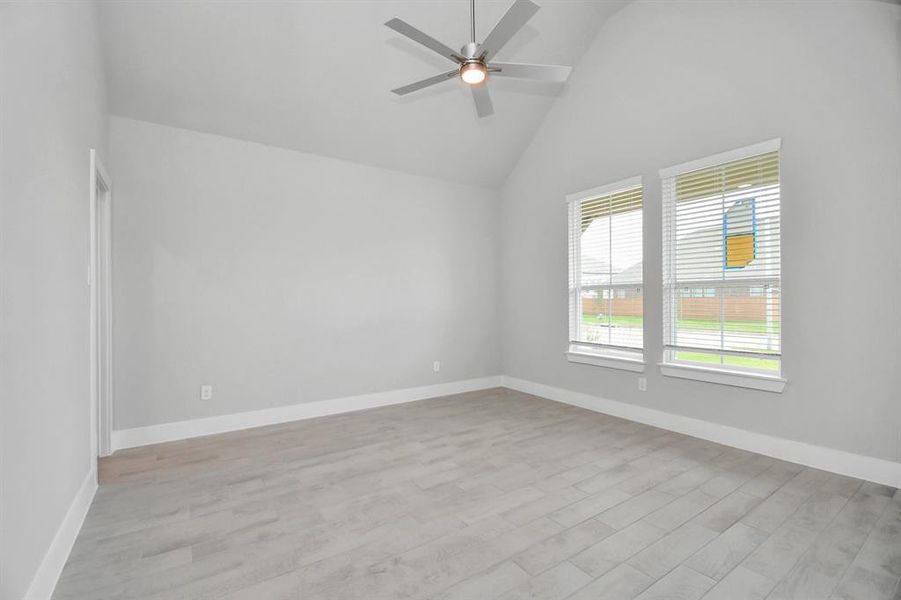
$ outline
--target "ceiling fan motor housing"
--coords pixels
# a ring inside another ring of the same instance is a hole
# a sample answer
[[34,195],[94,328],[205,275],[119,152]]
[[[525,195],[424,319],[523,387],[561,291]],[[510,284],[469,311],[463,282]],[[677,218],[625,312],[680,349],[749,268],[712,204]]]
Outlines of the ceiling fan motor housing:
[[488,70],[482,57],[482,52],[478,43],[474,42],[470,42],[461,48],[461,55],[465,58],[460,67],[459,73],[463,81],[471,85],[480,83],[484,81]]
[[480,60],[481,50],[480,45],[476,42],[469,42],[461,48],[461,55],[468,60]]

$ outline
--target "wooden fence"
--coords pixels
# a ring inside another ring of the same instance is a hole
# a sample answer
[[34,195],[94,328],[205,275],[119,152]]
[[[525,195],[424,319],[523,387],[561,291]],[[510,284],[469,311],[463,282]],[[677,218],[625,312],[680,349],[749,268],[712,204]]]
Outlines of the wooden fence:
[[[723,300],[724,319],[728,321],[754,321],[764,322],[767,318],[767,298],[754,296],[756,297],[728,297]],[[584,298],[582,302],[583,313],[589,315],[598,315],[610,313],[617,316],[642,316],[642,298],[618,298],[610,300]],[[681,298],[679,304],[680,311],[679,318],[691,320],[719,320],[720,300],[716,298]],[[772,308],[772,319],[779,320],[779,306],[777,301]]]

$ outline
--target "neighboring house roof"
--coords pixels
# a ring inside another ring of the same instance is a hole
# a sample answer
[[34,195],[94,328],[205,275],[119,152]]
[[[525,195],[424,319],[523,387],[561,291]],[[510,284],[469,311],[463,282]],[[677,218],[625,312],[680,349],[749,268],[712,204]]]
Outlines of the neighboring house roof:
[[643,274],[643,262],[639,261],[621,272],[613,275],[613,284],[639,284],[642,282]]
[[[581,260],[582,283],[584,287],[607,285],[641,284],[643,276],[643,261],[638,262],[619,272],[614,272],[611,279],[609,263],[584,255]],[[739,269],[726,270],[726,280],[739,280],[753,278],[763,278],[776,275],[773,263],[758,259],[747,266]],[[723,274],[721,263],[712,262],[704,267],[680,268],[680,279],[709,279],[713,281],[721,279]],[[690,245],[702,239],[715,239],[722,228],[712,227],[698,230],[680,239],[680,243]],[[768,228],[777,226],[775,218],[758,221],[758,231],[764,231]],[[718,248],[710,250],[713,254],[722,251]]]
[[[725,270],[726,281],[775,276],[778,263],[758,257],[747,266],[739,268]],[[700,265],[683,266],[677,265],[679,279],[686,280],[702,280],[707,279],[714,280],[721,279],[723,275],[722,263],[714,260]],[[702,240],[709,240],[718,239],[722,234],[722,227],[710,227],[695,231],[679,239],[677,244],[691,246]],[[778,218],[764,218],[757,221],[757,230],[759,235],[765,235],[767,231],[778,227]],[[716,249],[711,249],[712,254],[720,253],[722,246],[718,245]]]
[[583,256],[581,264],[582,278],[582,286],[589,286],[627,284],[640,284],[642,277],[642,262],[637,263],[620,272],[614,272],[610,278],[610,265],[606,261],[602,261],[589,256]]
[[581,259],[581,284],[586,287],[591,286],[608,285],[610,281],[610,265],[606,261],[602,261],[589,256],[583,255]]

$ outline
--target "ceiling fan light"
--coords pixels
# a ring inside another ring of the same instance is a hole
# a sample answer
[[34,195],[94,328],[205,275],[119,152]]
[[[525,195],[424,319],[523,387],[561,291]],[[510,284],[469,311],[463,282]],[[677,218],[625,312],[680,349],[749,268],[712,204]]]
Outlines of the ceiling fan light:
[[464,82],[470,85],[476,85],[481,83],[486,79],[487,71],[484,65],[479,62],[471,62],[463,65],[460,70],[460,76]]

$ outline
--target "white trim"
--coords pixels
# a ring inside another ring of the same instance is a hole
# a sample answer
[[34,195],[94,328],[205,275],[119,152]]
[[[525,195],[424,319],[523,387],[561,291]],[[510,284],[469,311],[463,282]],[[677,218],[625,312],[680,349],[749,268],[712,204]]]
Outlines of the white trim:
[[[112,395],[112,323],[111,216],[112,182],[96,151],[92,148],[89,152],[90,164],[89,221],[90,259],[88,278],[90,289],[90,313],[89,317],[90,339],[90,406],[89,411],[91,424],[90,462],[95,463],[98,456],[105,456],[111,453],[111,439],[113,400]],[[98,296],[100,292],[104,294],[107,309],[105,313],[105,338],[104,382],[98,381],[99,365],[99,352],[98,325],[99,309]],[[105,290],[98,289],[98,234],[97,226],[98,206],[101,207],[104,222],[102,247],[106,256],[104,272]],[[104,190],[103,203],[97,195],[98,183]],[[106,393],[100,394],[101,382]]]
[[642,176],[635,176],[623,180],[582,191],[569,194],[564,197],[567,203],[587,200],[637,187],[642,187]]
[[742,372],[698,366],[670,363],[658,363],[662,374],[667,376],[739,387],[755,389],[772,392],[781,393],[785,388],[787,381],[783,378],[747,372]]
[[504,376],[503,381],[505,387],[571,405],[657,427],[783,460],[895,487],[901,487],[901,463],[852,453],[772,436],[684,416],[568,390],[512,377]]
[[660,169],[659,176],[664,179],[690,172],[735,161],[778,150],[781,148],[781,138],[775,138],[760,143],[719,153],[711,156],[686,162],[678,165]]
[[222,433],[275,424],[427,399],[437,397],[499,387],[503,384],[501,376],[487,377],[346,397],[190,420],[112,431],[112,443],[114,451],[122,449]]
[[92,171],[98,173],[105,186],[109,189],[111,189],[112,180],[108,172],[99,158],[95,149],[91,149],[90,153],[92,164]]
[[32,580],[23,600],[50,600],[57,583],[90,507],[98,487],[96,469],[92,467],[72,501],[66,514],[59,526],[55,535],[39,567]]
[[611,356],[578,352],[570,350],[565,353],[568,361],[571,362],[636,372],[643,372],[645,369],[645,364],[643,360],[639,359],[632,359],[623,357]]

